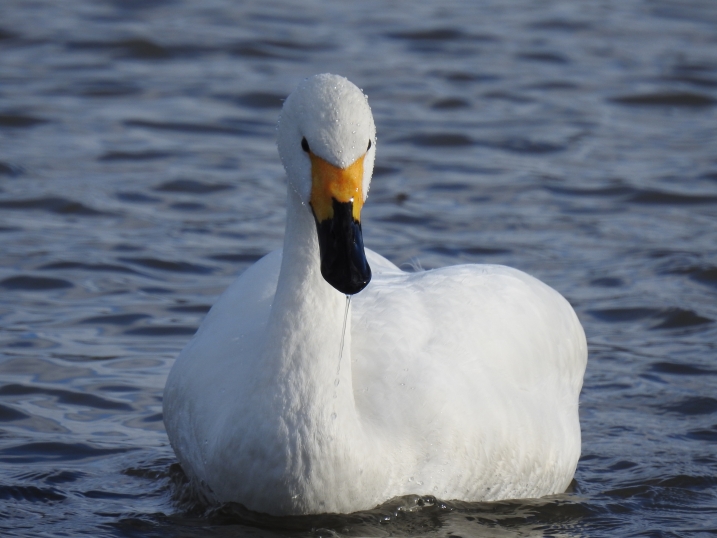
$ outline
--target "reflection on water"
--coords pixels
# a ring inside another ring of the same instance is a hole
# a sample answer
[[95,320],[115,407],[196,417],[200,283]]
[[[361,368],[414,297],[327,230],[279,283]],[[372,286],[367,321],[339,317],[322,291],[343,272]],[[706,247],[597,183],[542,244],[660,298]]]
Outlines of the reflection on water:
[[[3,535],[221,536],[294,535],[606,536],[639,534],[693,536],[715,533],[717,411],[715,350],[717,310],[717,130],[717,7],[713,3],[668,1],[412,3],[411,7],[376,1],[331,5],[321,2],[68,1],[64,2],[5,0],[0,21],[0,393],[0,527]],[[172,361],[218,295],[240,271],[282,243],[285,188],[273,139],[281,101],[303,76],[326,71],[344,74],[368,92],[379,132],[377,169],[364,215],[365,244],[405,267],[484,262],[513,265],[539,277],[570,298],[587,331],[591,355],[582,399],[583,453],[572,491],[548,500],[471,504],[408,496],[359,515],[272,519],[231,506],[204,509],[188,487],[165,437],[161,413],[161,391]]]

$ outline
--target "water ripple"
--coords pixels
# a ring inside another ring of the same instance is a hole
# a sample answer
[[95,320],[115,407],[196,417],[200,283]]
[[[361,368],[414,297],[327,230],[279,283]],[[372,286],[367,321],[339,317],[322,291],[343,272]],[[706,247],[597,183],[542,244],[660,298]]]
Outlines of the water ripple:
[[717,100],[708,95],[690,92],[665,92],[661,93],[641,94],[621,96],[612,98],[611,101],[619,104],[635,106],[649,106],[678,107],[699,108],[712,106],[717,103]]
[[[717,332],[717,157],[717,61],[713,53],[717,4],[670,0],[591,3],[415,2],[407,5],[373,1],[329,4],[307,0],[193,3],[174,0],[40,1],[4,0],[0,25],[0,236],[0,535],[15,536],[414,536],[705,536],[715,533],[717,413],[714,351]],[[580,403],[583,455],[570,491],[547,499],[466,504],[419,495],[398,498],[360,514],[274,518],[231,505],[210,507],[187,483],[163,431],[161,397],[169,367],[217,298],[239,272],[283,243],[285,182],[275,145],[276,121],[284,98],[302,77],[328,70],[346,75],[367,92],[379,132],[376,168],[362,219],[366,245],[407,269],[470,262],[506,264],[533,274],[569,298],[586,330],[591,354]]]
[[61,197],[42,197],[44,198],[5,200],[0,200],[0,209],[25,210],[42,210],[57,214],[66,215],[93,216],[108,215],[109,213],[96,210],[79,202]]
[[70,391],[70,390],[37,386],[38,385],[28,386],[13,384],[7,384],[0,387],[0,397],[11,396],[24,396],[33,395],[50,396],[59,404],[64,404],[83,407],[90,407],[95,409],[125,411],[132,411],[133,407],[127,403],[114,401],[92,394]]
[[42,291],[56,289],[64,289],[73,287],[72,283],[63,279],[44,277],[40,277],[25,275],[18,275],[20,276],[9,277],[0,281],[0,286],[6,289],[13,290]]
[[127,452],[134,449],[126,448],[101,448],[82,443],[42,442],[33,442],[7,447],[0,450],[0,462],[18,464],[36,463],[43,461],[58,462],[95,459],[104,457],[109,455]]

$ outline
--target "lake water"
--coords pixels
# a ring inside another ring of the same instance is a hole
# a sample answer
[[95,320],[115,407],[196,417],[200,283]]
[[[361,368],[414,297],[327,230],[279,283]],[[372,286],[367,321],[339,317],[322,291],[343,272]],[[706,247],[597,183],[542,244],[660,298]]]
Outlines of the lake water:
[[[405,2],[369,0],[360,2],[184,0],[3,0],[0,6],[0,535],[5,536],[497,536],[717,536],[717,2],[672,0]],[[349,516],[269,518],[228,506],[208,510],[191,500],[163,429],[161,391],[173,360],[223,289],[252,262],[282,244],[285,185],[273,138],[281,101],[303,77],[321,72],[345,74],[368,94],[378,129],[377,167],[363,218],[365,244],[408,269],[471,262],[509,264],[539,277],[571,300],[585,328],[591,352],[581,400],[583,452],[572,491],[549,499],[477,504],[414,498],[398,499],[373,511]]]

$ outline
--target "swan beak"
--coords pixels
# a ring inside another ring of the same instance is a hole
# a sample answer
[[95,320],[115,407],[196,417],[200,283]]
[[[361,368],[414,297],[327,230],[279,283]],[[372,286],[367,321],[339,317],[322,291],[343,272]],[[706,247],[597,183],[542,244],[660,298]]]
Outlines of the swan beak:
[[331,164],[310,152],[312,187],[310,203],[316,224],[320,251],[321,273],[324,279],[339,292],[350,295],[360,292],[367,286],[371,278],[371,270],[366,258],[363,244],[360,214],[363,203],[363,156],[347,167],[342,169]]

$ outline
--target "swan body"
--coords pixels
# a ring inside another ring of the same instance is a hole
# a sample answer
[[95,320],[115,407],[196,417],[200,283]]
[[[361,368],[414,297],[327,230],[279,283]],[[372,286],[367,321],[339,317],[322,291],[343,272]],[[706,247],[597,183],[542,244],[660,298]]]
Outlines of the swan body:
[[[355,207],[366,199],[375,155],[375,128],[365,97],[351,82],[333,75],[321,75],[305,80],[286,101],[279,124],[279,151],[288,174],[287,223],[283,249],[270,253],[244,272],[221,296],[171,370],[164,393],[164,418],[169,439],[187,475],[215,502],[238,502],[252,510],[278,515],[367,510],[397,495],[430,494],[448,500],[479,501],[534,497],[563,492],[572,479],[580,453],[578,399],[588,354],[583,329],[568,302],[551,288],[523,272],[499,265],[463,265],[407,274],[378,254],[365,249],[370,284],[366,285],[366,271],[358,260],[360,239],[353,237],[343,259],[352,267],[350,274],[325,262],[326,244],[322,243],[322,210],[316,170],[325,162],[342,172],[361,160],[364,169],[352,172],[352,192],[332,195],[335,220],[343,207],[360,233]],[[326,278],[344,286],[365,287],[350,299]]]

